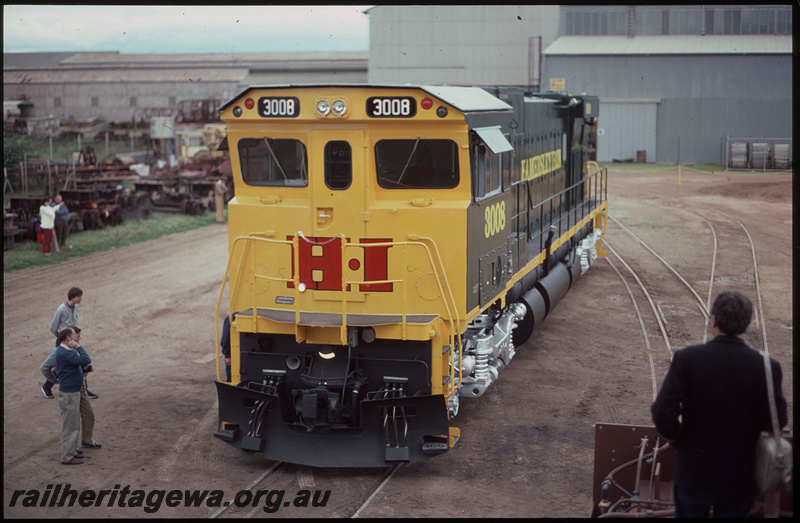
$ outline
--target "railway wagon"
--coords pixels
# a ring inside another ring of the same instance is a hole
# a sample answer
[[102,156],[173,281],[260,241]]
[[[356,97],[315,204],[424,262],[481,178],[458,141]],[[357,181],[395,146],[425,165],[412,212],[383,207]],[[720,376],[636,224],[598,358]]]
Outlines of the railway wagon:
[[606,172],[588,159],[599,106],[596,97],[528,93],[513,87],[300,85],[251,87],[221,107],[221,118],[225,121],[236,195],[228,204],[229,260],[217,307],[218,318],[226,286],[231,345],[231,382],[218,378],[219,422],[215,436],[245,453],[269,459],[322,467],[383,467],[399,462],[413,463],[449,451],[461,435],[453,424],[461,399],[481,396],[545,317],[595,259],[604,254],[600,240],[607,223]]

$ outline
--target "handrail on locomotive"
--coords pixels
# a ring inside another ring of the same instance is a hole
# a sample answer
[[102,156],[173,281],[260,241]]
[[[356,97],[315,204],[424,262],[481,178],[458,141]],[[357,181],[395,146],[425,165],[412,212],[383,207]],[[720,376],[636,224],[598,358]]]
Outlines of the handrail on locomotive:
[[[411,241],[399,242],[383,242],[367,244],[358,244],[348,243],[342,234],[334,238],[341,238],[342,257],[345,261],[345,253],[348,248],[405,247],[402,251],[405,260],[408,256],[407,247],[421,247],[445,298],[443,299],[444,313],[438,315],[450,324],[450,347],[459,346],[458,353],[460,359],[461,347],[456,334],[460,328],[455,312],[455,301],[444,271],[438,248],[432,239],[409,235]],[[343,271],[342,276],[342,324],[340,328],[340,340],[342,345],[348,345],[347,330],[347,302],[346,289],[352,285],[391,283],[400,283],[405,287],[407,283],[406,279],[366,280],[348,279]],[[252,235],[244,237],[238,237],[232,241],[234,245],[242,244],[242,250],[246,249],[248,243],[263,242],[268,244],[292,246],[294,261],[299,259],[299,240],[308,241],[301,232],[297,232],[291,240],[278,240]],[[302,292],[297,267],[292,278],[267,276],[262,274],[253,274],[254,278],[285,283],[293,283],[294,287],[295,319],[296,339],[301,342],[301,336],[297,329],[300,313],[298,295]],[[235,256],[231,256],[227,265],[215,312],[218,318],[225,286],[230,274],[230,265]],[[457,381],[454,374],[455,351],[451,351],[451,361],[450,390],[456,390],[461,381],[460,366]],[[401,324],[404,340],[407,328],[407,302],[404,298],[401,316]],[[258,309],[257,293],[253,284],[252,307],[255,316]],[[235,303],[240,286],[231,284],[233,291],[229,302]],[[217,380],[221,379],[219,359],[219,351],[217,351]],[[251,249],[250,258],[255,265],[255,249]],[[220,339],[219,326],[217,321],[216,339]],[[241,265],[245,262],[245,255],[239,257]],[[244,271],[238,271],[239,279],[243,278]],[[258,332],[258,321],[254,322],[255,332]],[[228,312],[229,320],[232,321],[231,311]],[[424,242],[429,242],[433,248],[428,247]],[[407,299],[407,293],[403,291],[403,296]]]

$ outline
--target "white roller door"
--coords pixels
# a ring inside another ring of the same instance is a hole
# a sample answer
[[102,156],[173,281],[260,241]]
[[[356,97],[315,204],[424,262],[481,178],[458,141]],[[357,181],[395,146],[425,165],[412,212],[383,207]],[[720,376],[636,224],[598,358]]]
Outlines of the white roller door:
[[600,99],[600,112],[598,120],[598,162],[611,162],[615,160],[638,160],[637,151],[645,151],[647,162],[655,162],[656,155],[657,100],[631,101],[608,101]]

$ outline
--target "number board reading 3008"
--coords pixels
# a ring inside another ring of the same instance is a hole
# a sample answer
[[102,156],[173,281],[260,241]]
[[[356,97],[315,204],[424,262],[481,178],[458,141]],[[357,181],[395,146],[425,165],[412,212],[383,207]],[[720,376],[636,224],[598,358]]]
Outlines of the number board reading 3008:
[[411,97],[369,97],[366,103],[366,111],[368,116],[374,118],[408,118],[416,115],[416,100]]
[[261,117],[297,117],[300,113],[300,103],[298,98],[294,97],[261,97],[258,102],[258,112]]

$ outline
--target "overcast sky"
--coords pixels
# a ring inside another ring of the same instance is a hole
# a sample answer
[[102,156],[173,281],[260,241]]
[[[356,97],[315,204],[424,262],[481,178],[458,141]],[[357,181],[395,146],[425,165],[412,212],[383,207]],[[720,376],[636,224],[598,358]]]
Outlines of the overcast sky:
[[362,13],[370,6],[299,6],[293,5],[271,6],[156,6],[3,5],[3,53],[40,52],[116,51],[125,54],[154,53],[294,52],[315,51],[367,51],[369,46],[368,16]]

